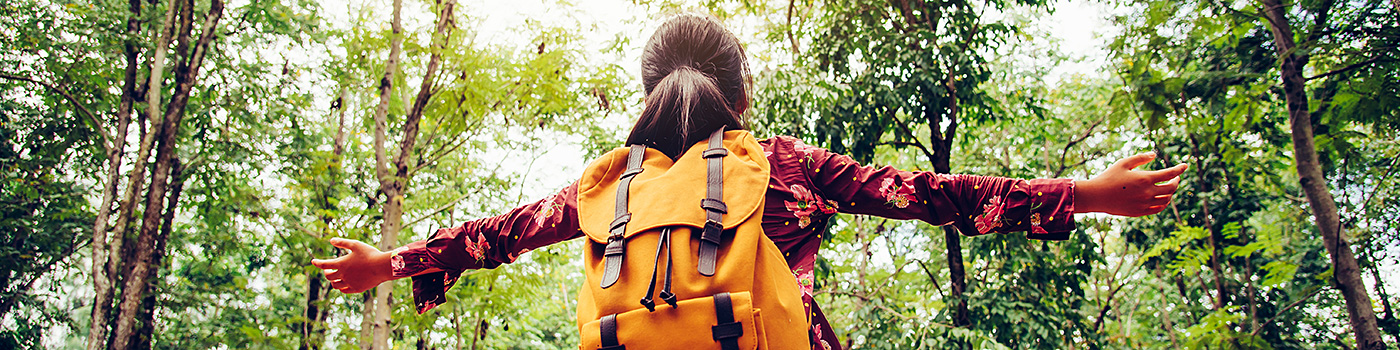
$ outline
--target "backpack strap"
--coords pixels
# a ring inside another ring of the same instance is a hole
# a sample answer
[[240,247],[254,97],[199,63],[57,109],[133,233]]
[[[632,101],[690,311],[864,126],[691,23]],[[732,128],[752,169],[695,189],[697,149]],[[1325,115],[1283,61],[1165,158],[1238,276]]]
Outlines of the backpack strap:
[[620,276],[625,250],[625,236],[626,226],[632,217],[628,209],[628,194],[631,181],[643,171],[642,162],[646,147],[645,145],[630,145],[629,153],[627,161],[627,169],[620,177],[617,189],[615,212],[615,218],[610,225],[608,242],[604,251],[605,263],[603,275],[599,286],[605,289],[616,283]]
[[715,272],[718,249],[722,242],[723,225],[722,221],[723,215],[727,213],[727,207],[723,200],[723,167],[722,158],[728,155],[728,151],[723,146],[724,127],[720,127],[709,136],[708,143],[709,148],[701,154],[707,160],[707,198],[701,200],[701,206],[706,212],[706,221],[701,236],[701,240],[698,255],[699,259],[697,268],[699,273],[705,276],[713,276]]
[[729,292],[714,294],[716,318],[718,324],[712,327],[712,338],[716,341],[720,342],[723,350],[738,350],[739,348],[737,341],[739,337],[743,336],[743,328],[741,322],[736,322],[734,318],[732,303]]
[[625,350],[625,346],[620,344],[619,343],[617,337],[617,327],[616,314],[612,314],[604,317],[600,320],[600,339],[601,347],[597,350]]

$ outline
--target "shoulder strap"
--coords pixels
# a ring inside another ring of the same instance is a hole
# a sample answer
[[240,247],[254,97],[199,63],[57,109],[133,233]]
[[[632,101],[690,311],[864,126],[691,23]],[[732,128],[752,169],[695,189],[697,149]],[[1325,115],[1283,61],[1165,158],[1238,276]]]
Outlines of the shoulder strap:
[[727,213],[727,207],[723,200],[723,167],[722,158],[728,155],[728,151],[723,146],[723,140],[724,128],[722,127],[712,133],[708,140],[708,149],[701,154],[707,160],[707,198],[701,200],[701,206],[706,212],[706,222],[702,231],[699,251],[698,272],[705,276],[713,276],[715,272],[718,249],[722,242],[723,222],[723,215]]
[[603,275],[599,286],[605,289],[616,283],[619,278],[625,251],[625,240],[624,235],[627,223],[631,220],[631,215],[628,209],[628,194],[631,181],[643,171],[642,162],[646,147],[645,145],[630,145],[629,153],[627,161],[627,170],[621,175],[617,190],[615,213],[615,217],[610,226],[610,236],[604,251],[605,263]]

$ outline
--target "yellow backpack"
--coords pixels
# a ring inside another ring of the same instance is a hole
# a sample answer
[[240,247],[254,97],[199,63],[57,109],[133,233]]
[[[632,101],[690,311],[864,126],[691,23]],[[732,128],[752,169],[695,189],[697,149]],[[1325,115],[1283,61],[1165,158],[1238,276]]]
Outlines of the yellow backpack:
[[747,131],[720,131],[713,132],[707,142],[697,143],[675,161],[661,152],[638,144],[612,151],[589,165],[579,183],[579,226],[589,239],[585,252],[586,283],[580,288],[577,318],[582,341],[580,350],[713,349],[809,349],[808,322],[797,283],[779,250],[761,228],[764,198],[769,180],[769,164],[761,147]]

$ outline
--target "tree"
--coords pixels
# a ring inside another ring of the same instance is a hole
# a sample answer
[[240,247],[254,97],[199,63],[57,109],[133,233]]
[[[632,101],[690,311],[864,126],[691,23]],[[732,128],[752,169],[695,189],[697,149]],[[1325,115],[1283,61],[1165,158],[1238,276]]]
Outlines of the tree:
[[[1333,264],[1337,287],[1342,292],[1358,347],[1362,349],[1384,349],[1385,345],[1380,336],[1371,299],[1361,278],[1361,272],[1351,247],[1343,235],[1337,208],[1320,165],[1314,141],[1313,122],[1303,74],[1306,58],[1300,57],[1288,14],[1288,8],[1276,0],[1261,0],[1263,16],[1267,21],[1281,64],[1279,73],[1287,106],[1299,181],[1307,198]],[[1332,9],[1328,2],[1310,10],[1315,18],[1325,21]],[[1398,57],[1385,57],[1384,50],[1374,54],[1361,56],[1374,56],[1354,65],[1366,65],[1365,61],[1394,60]],[[1344,67],[1338,71],[1323,74],[1339,74],[1354,68]],[[1314,31],[1311,35],[1322,35]],[[1395,22],[1390,21],[1392,29]]]
[[[785,29],[791,35],[801,35],[811,43],[807,53],[814,73],[831,76],[833,81],[819,85],[828,88],[828,103],[813,111],[822,118],[813,131],[821,144],[865,162],[872,160],[875,145],[885,144],[917,151],[925,156],[928,168],[938,173],[950,173],[952,154],[960,123],[1000,118],[981,85],[989,79],[988,57],[996,44],[1010,37],[1017,29],[1009,23],[990,19],[983,14],[1013,6],[1043,6],[1043,3],[993,1],[978,3],[959,1],[870,1],[851,4],[821,4],[811,16],[812,28],[798,32],[796,26]],[[960,235],[949,226],[943,230],[951,283],[949,296],[953,303],[952,323],[959,327],[971,325],[965,298],[966,282]],[[793,114],[769,117],[778,120],[802,120],[805,110],[776,112]],[[802,40],[793,39],[795,55]],[[794,104],[772,100],[778,106]]]
[[[1379,1],[1356,3],[1317,2],[1290,6],[1268,0],[1251,6],[1207,1],[1188,6],[1206,12],[1179,12],[1177,4],[1141,2],[1151,13],[1145,24],[1124,34],[1145,48],[1122,48],[1135,53],[1128,69],[1138,88],[1133,92],[1147,112],[1147,125],[1161,129],[1170,114],[1188,111],[1185,115],[1222,116],[1221,124],[1192,120],[1188,125],[1214,124],[1216,135],[1191,136],[1188,142],[1191,157],[1204,160],[1221,157],[1230,162],[1241,162],[1241,153],[1216,154],[1210,144],[1219,144],[1218,134],[1248,128],[1268,142],[1290,140],[1300,190],[1304,194],[1333,265],[1329,273],[1342,297],[1359,348],[1383,347],[1369,296],[1360,278],[1361,269],[1342,230],[1341,218],[1329,189],[1328,171],[1330,152],[1345,151],[1350,139],[1365,139],[1386,134],[1396,110],[1376,98],[1356,98],[1354,94],[1394,85],[1396,57],[1387,48],[1394,46],[1395,12]],[[1173,39],[1150,33],[1165,24],[1184,29],[1185,34]],[[1216,309],[1224,307],[1229,289],[1217,276]],[[1275,127],[1285,121],[1267,116],[1272,110],[1285,113],[1289,133]],[[1303,75],[1308,61],[1317,62],[1316,75],[1307,79]],[[1332,140],[1336,150],[1319,149],[1316,139]],[[1211,228],[1210,240],[1215,247],[1224,233]],[[1308,23],[1296,33],[1290,24],[1300,17]],[[1175,72],[1158,72],[1153,63],[1164,62]],[[1219,266],[1219,246],[1210,260],[1212,266]],[[1208,104],[1203,110],[1188,106],[1197,100]],[[1156,54],[1150,50],[1180,52],[1179,56]],[[1274,96],[1285,102],[1280,104],[1261,98]],[[1365,117],[1354,113],[1357,109],[1367,111]],[[1244,269],[1253,267],[1246,258]],[[1368,128],[1376,134],[1365,135]]]

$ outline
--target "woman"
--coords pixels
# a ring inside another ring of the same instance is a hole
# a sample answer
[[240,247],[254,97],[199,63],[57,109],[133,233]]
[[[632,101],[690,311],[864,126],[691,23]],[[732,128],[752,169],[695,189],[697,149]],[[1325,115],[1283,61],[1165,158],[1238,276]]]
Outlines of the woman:
[[[807,145],[791,137],[781,136],[759,141],[768,160],[770,178],[763,204],[763,232],[783,252],[803,294],[812,331],[812,349],[826,349],[839,341],[812,298],[813,266],[826,222],[835,212],[920,220],[936,225],[954,225],[965,235],[1024,231],[1033,239],[1064,240],[1075,227],[1073,213],[1100,212],[1131,217],[1159,213],[1172,198],[1185,164],[1159,171],[1132,170],[1154,159],[1150,152],[1122,159],[1092,180],[1048,179],[1024,180],[966,175],[949,175],[862,166],[845,156]],[[333,245],[350,250],[348,256],[312,262],[324,270],[333,287],[346,293],[357,293],[397,278],[413,277],[415,303],[420,313],[438,305],[463,270],[495,267],[533,249],[580,236],[578,216],[578,184],[573,184],[542,200],[514,209],[502,215],[467,222],[460,226],[441,230],[432,237],[385,253],[357,240],[331,239]],[[627,139],[628,144],[644,144],[675,159],[688,147],[704,140],[710,132],[722,127],[728,130],[745,130],[742,114],[750,105],[745,83],[748,74],[745,54],[736,37],[711,18],[683,14],[664,23],[648,41],[642,59],[646,107]]]

